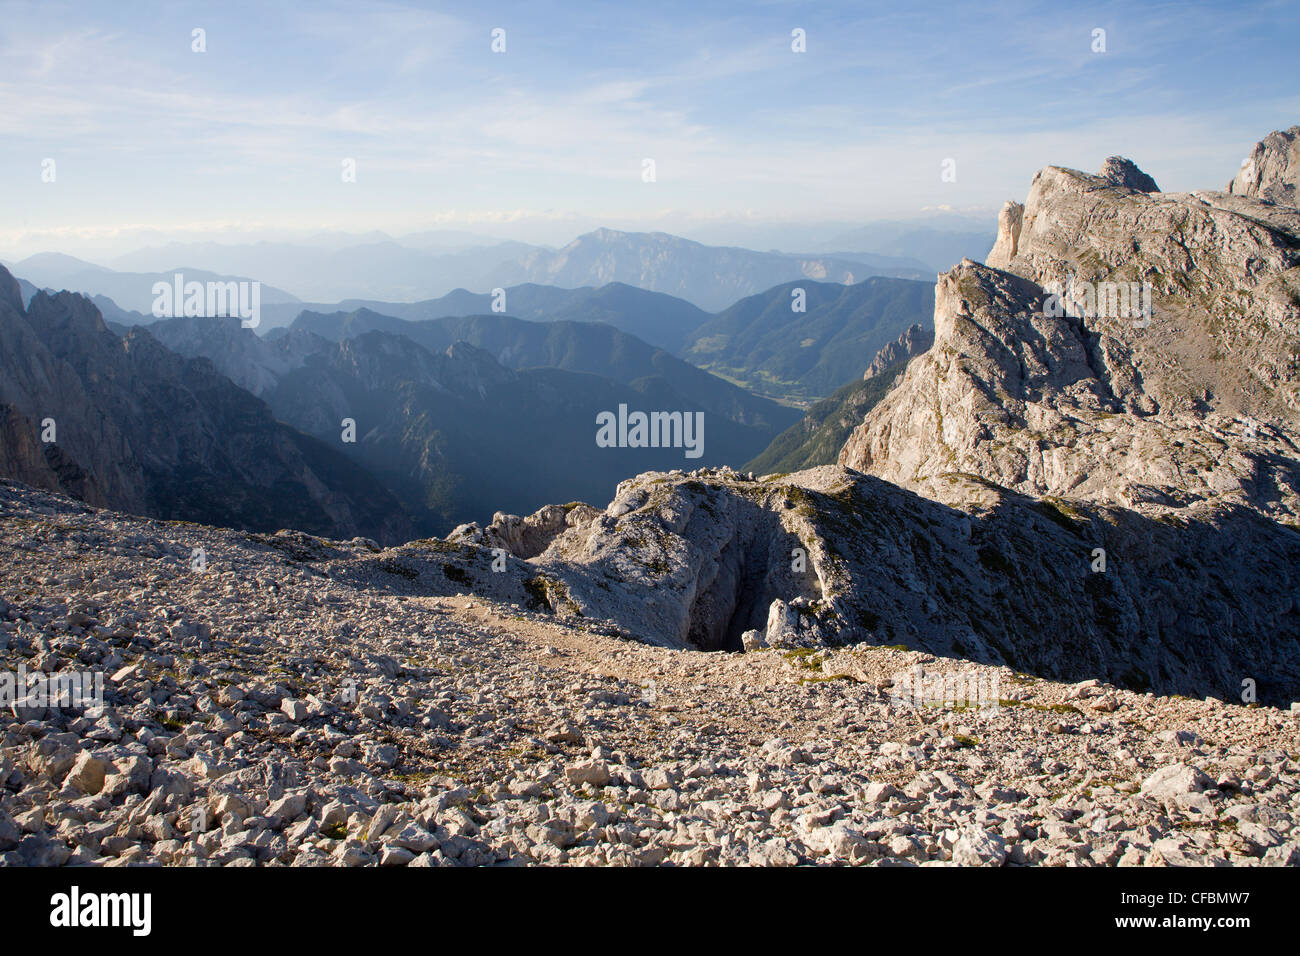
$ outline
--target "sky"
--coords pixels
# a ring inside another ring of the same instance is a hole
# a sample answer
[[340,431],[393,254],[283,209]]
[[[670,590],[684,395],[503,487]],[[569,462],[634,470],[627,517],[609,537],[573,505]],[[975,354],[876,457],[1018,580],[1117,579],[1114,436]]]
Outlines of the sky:
[[[1300,121],[1300,3],[1004,3],[599,3],[226,2],[213,4],[0,2],[0,256],[90,249],[124,252],[162,236],[191,240],[451,229],[560,245],[594,225],[717,236],[734,226],[909,219],[944,209],[992,219],[1003,200],[1024,198],[1034,172],[1048,163],[1095,171],[1108,154],[1129,155],[1167,191],[1225,187],[1256,140]],[[504,30],[505,52],[492,51],[494,30]],[[803,30],[806,52],[792,50],[794,30]],[[343,181],[347,160],[355,161],[355,182]],[[206,51],[195,52],[195,30],[202,30]]]

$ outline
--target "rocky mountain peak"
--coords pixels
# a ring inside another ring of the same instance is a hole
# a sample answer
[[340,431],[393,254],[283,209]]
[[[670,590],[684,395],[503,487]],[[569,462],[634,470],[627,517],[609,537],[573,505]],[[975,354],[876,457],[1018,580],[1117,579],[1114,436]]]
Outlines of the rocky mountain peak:
[[1300,124],[1286,130],[1272,132],[1257,144],[1227,188],[1229,193],[1291,206],[1300,206]]
[[1060,495],[1144,510],[1247,507],[1288,522],[1300,515],[1300,467],[1295,450],[1300,427],[1300,373],[1293,358],[1300,350],[1295,324],[1300,304],[1300,218],[1284,207],[1222,193],[1175,194],[1144,191],[1137,170],[1114,162],[1102,177],[1050,165],[1036,174],[1023,208],[1009,202],[987,267],[966,262],[940,277],[936,291],[934,348],[909,366],[902,382],[869,413],[841,451],[840,462],[948,501],[962,494],[942,476],[961,472],[1031,495]]
[[27,308],[27,314],[37,331],[44,336],[53,333],[68,335],[112,335],[99,310],[90,298],[77,293],[64,291],[53,293],[41,290],[34,295]]
[[24,301],[21,287],[17,279],[6,269],[0,264],[0,309],[10,309],[20,312],[24,312]]
[[1222,192],[1148,193],[1106,179],[1059,167],[1046,167],[1034,176],[1017,233],[1010,228],[1015,215],[1007,214],[987,265],[1019,274],[1047,290],[1061,292],[1069,313],[1083,320],[1100,353],[1124,354],[1121,364],[1137,371],[1144,405],[1200,415],[1211,409],[1275,421],[1292,420],[1300,409],[1300,382],[1295,379],[1296,318],[1300,311],[1300,218],[1292,208]]
[[1147,193],[1160,192],[1159,188],[1153,178],[1139,168],[1132,160],[1119,156],[1111,156],[1104,161],[1099,174],[1103,178],[1115,184]]
[[900,362],[914,357],[928,350],[933,345],[933,328],[915,322],[899,338],[880,349],[863,376],[864,379],[871,379]]

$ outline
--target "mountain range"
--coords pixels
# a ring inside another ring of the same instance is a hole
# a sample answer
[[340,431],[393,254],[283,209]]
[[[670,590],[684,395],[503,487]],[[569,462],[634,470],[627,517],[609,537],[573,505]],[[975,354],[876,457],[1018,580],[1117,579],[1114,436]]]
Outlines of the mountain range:
[[[402,500],[423,533],[442,533],[464,521],[485,519],[500,509],[530,511],[555,498],[600,498],[631,470],[743,462],[800,417],[797,411],[748,393],[610,326],[569,322],[534,323],[499,314],[412,322],[362,310],[347,315],[303,313],[288,331],[262,339],[232,320],[185,318],[161,321],[148,328],[160,341],[182,355],[206,357],[235,382],[266,400],[279,418],[336,446],[382,479]],[[682,448],[601,448],[595,443],[597,414],[620,408],[704,414],[706,433],[699,458],[686,458]],[[356,421],[357,443],[338,444],[346,417]]]
[[[226,422],[205,422],[190,394],[206,382],[202,412],[252,421],[291,448],[314,447],[335,476],[342,456],[386,485],[420,532],[462,521],[443,542],[415,543],[384,560],[412,586],[517,591],[558,616],[597,619],[654,644],[705,649],[822,648],[860,641],[897,644],[1070,680],[1096,676],[1131,688],[1230,697],[1247,681],[1262,702],[1300,697],[1300,626],[1295,599],[1300,547],[1300,211],[1294,205],[1296,128],[1266,138],[1226,191],[1166,193],[1130,159],[1110,157],[1096,175],[1050,165],[1035,175],[1025,202],[1007,202],[985,264],[967,258],[939,277],[930,299],[905,280],[878,278],[848,286],[797,279],[736,303],[690,332],[684,352],[786,387],[833,381],[836,352],[859,348],[858,381],[806,416],[741,390],[615,327],[567,320],[538,323],[499,313],[411,321],[366,310],[301,314],[288,329],[260,338],[233,320],[167,320],[117,338],[83,297],[36,292],[25,312],[17,283],[9,282],[6,340],[41,361],[10,364],[4,393],[7,467],[31,467],[43,483],[97,502],[155,484],[189,460],[178,498],[193,506],[193,482],[216,469],[225,522],[250,479],[220,457],[166,456],[135,485],[118,447],[139,447],[155,457],[195,431],[224,452]],[[619,407],[704,413],[707,455],[691,459],[679,448],[602,447],[593,439],[598,416]],[[61,395],[74,437],[50,450],[36,443],[41,395]],[[744,459],[806,469],[754,478],[725,466]],[[488,547],[514,555],[503,577],[483,574]],[[308,485],[301,507],[338,499]],[[933,322],[912,322],[918,304],[929,304]],[[818,464],[848,430],[834,464]],[[796,348],[814,360],[789,365]]]
[[[668,293],[706,311],[715,311],[782,281],[802,278],[848,284],[874,274],[929,279],[926,263],[907,257],[855,252],[802,254],[705,245],[664,233],[631,233],[601,228],[580,236],[559,250],[508,242],[443,249],[412,248],[391,240],[363,242],[338,249],[276,243],[229,245],[214,243],[169,244],[136,251],[112,261],[118,271],[58,253],[42,253],[9,265],[12,271],[41,287],[108,296],[126,312],[151,313],[153,282],[181,272],[198,281],[252,279],[263,282],[264,329],[288,323],[298,312],[286,307],[302,301],[318,311],[333,302],[342,307],[400,302],[417,303],[474,288],[482,295],[495,289],[533,284],[574,290],[620,283],[649,291]],[[511,304],[506,311],[530,318]]]
[[[870,278],[851,286],[806,280],[783,284],[746,298],[717,314],[705,312],[680,299],[615,282],[597,289],[565,290],[533,283],[506,288],[500,302],[511,316],[543,322],[573,322],[609,325],[753,391],[792,405],[822,398],[849,380],[858,378],[877,353],[917,321],[928,322],[934,294],[931,284],[907,279]],[[311,317],[306,327],[328,338],[344,338],[355,329],[387,328],[407,332],[397,319],[416,321],[490,313],[495,297],[458,291],[440,299],[414,303],[346,302],[336,306],[277,306],[274,321],[291,309]],[[792,292],[801,294],[804,312],[794,311]],[[283,334],[279,326],[267,332],[268,339]],[[502,352],[499,359],[509,366],[515,362]],[[451,343],[439,338],[439,348]]]
[[302,297],[325,302],[352,297],[410,301],[437,296],[464,284],[486,290],[496,285],[491,274],[502,264],[537,248],[525,243],[507,242],[429,247],[417,238],[401,242],[386,238],[376,241],[363,241],[336,248],[277,242],[230,244],[212,242],[167,244],[138,250],[112,260],[113,268],[134,271],[168,271],[183,263],[204,263],[210,269],[256,276],[269,283],[300,291]]
[[[103,296],[112,300],[114,307],[125,313],[138,313],[143,321],[152,321],[152,310],[155,299],[153,288],[158,281],[171,285],[177,273],[182,273],[186,281],[207,282],[255,281],[247,276],[222,274],[203,269],[178,266],[170,269],[145,272],[119,272],[59,253],[41,253],[22,260],[9,266],[11,274],[20,275],[36,287],[78,292],[92,298]],[[265,305],[297,302],[296,297],[264,282],[261,286],[261,302]],[[129,324],[136,324],[134,317],[128,315]]]
[[[268,303],[263,309],[297,313],[292,323],[259,336],[232,320],[200,317],[160,320],[124,308],[100,293],[77,308],[97,311],[105,333],[128,343],[145,336],[182,359],[208,360],[232,385],[267,403],[270,412],[297,433],[313,436],[372,475],[400,500],[396,525],[410,519],[414,534],[443,533],[457,523],[488,518],[498,509],[529,511],[556,497],[599,499],[629,471],[655,467],[734,465],[760,455],[775,436],[798,421],[800,412],[754,394],[674,356],[719,318],[676,297],[615,282],[596,288],[564,289],[527,282],[496,295],[455,291],[439,300],[378,304],[409,319],[363,307],[321,314],[296,302]],[[844,285],[804,280],[813,310],[840,354],[839,368],[860,367],[894,326],[895,312],[921,313],[928,287],[908,280],[882,280],[849,294],[871,305],[857,310],[844,304]],[[699,460],[685,458],[681,449],[598,448],[594,440],[596,417],[619,409],[704,414],[707,430]],[[27,261],[40,279],[23,285],[19,299],[40,299],[39,284],[56,280],[60,268],[92,287],[120,289],[123,281],[143,282],[155,276],[118,274],[64,257],[46,256]],[[789,288],[779,287],[754,298],[745,314],[724,317],[742,340],[748,324],[766,321],[774,310],[753,306],[784,300]],[[183,513],[174,501],[143,503],[138,495],[98,498],[87,488],[90,499],[162,514]],[[797,364],[769,356],[782,348],[810,355],[808,347],[782,340],[778,333],[765,349],[774,368]],[[540,434],[558,451],[551,465],[540,464],[528,450]],[[227,509],[225,522],[254,528],[275,521],[266,513],[255,518]],[[464,314],[503,305],[546,321],[536,322],[493,311]],[[367,522],[363,530],[386,542],[398,531]],[[294,514],[293,525],[311,530],[328,526]],[[343,440],[346,418],[356,422],[356,442]],[[883,311],[884,324],[859,336],[857,325],[876,323]],[[793,398],[800,399],[817,386],[800,383]],[[790,398],[768,379],[762,379],[776,398]],[[86,472],[92,477],[110,464],[102,459]],[[838,311],[823,308],[826,301],[842,301]],[[140,388],[143,376],[122,376]],[[191,269],[188,278],[216,275]],[[642,331],[653,344],[627,331]],[[831,382],[825,370],[815,382]]]
[[919,278],[926,277],[925,266],[911,267],[884,266],[867,254],[844,259],[825,255],[802,255],[779,252],[762,252],[732,247],[712,247],[663,233],[630,233],[601,229],[581,236],[559,250],[533,250],[516,261],[504,264],[492,274],[496,286],[532,282],[567,287],[623,282],[644,289],[672,294],[710,311],[726,308],[738,299],[787,280],[807,279],[851,284],[871,275],[883,274]]
[[386,542],[408,539],[412,526],[398,503],[372,476],[334,449],[277,421],[266,404],[232,383],[205,359],[185,359],[163,347],[146,329],[135,328],[122,337],[109,330],[95,306],[80,294],[36,292],[26,304],[18,283],[0,267],[0,411],[3,415],[0,466],[4,474],[42,488],[72,494],[90,503],[138,514],[270,531],[286,527],[339,537],[365,535]]
[[681,299],[616,282],[598,288],[586,287],[567,289],[530,283],[502,288],[500,295],[457,289],[437,299],[407,302],[346,299],[337,303],[299,303],[275,305],[262,310],[269,337],[305,312],[347,315],[361,310],[411,321],[505,312],[518,318],[537,321],[568,320],[608,324],[674,354],[684,346],[690,334],[712,315]]

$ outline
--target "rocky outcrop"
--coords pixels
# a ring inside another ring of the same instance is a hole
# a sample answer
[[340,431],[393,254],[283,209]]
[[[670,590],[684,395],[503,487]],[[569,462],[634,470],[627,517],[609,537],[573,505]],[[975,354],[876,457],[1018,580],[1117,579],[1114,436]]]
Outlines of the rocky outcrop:
[[[531,602],[572,620],[612,621],[624,634],[666,647],[740,651],[743,647],[824,648],[858,643],[897,644],[1071,680],[1100,676],[1127,686],[1201,695],[1234,696],[1246,674],[1274,701],[1300,695],[1300,648],[1293,620],[1300,533],[1265,522],[1241,506],[1185,523],[1162,521],[1123,507],[1104,507],[1019,495],[974,476],[951,474],[941,480],[960,509],[856,471],[826,467],[757,481],[728,470],[645,474],[622,483],[606,510],[573,509],[565,526],[538,555],[529,555],[560,522],[557,514],[534,516],[547,530],[531,541],[511,533],[457,537],[455,563],[475,593],[531,594]],[[512,540],[524,541],[502,573],[486,573],[492,554],[466,544],[508,548]],[[403,560],[416,581],[438,581],[414,547]]]
[[514,556],[525,559],[535,557],[545,551],[556,537],[567,529],[589,521],[600,514],[598,510],[582,503],[575,502],[568,505],[547,505],[531,515],[524,517],[497,512],[488,526],[480,527],[476,522],[459,525],[445,540],[457,544],[470,544],[492,549],[502,549]]
[[[819,559],[808,552],[823,548],[808,524],[809,515],[784,513],[795,507],[778,488],[747,481],[734,472],[722,472],[731,480],[721,486],[683,474],[651,473],[620,483],[615,498],[601,514],[562,533],[534,563],[565,584],[566,599],[582,615],[617,621],[647,640],[667,646],[717,650],[740,650],[743,632],[765,628],[772,601],[803,598],[809,608],[823,597],[824,583],[818,575]],[[806,642],[820,646],[834,639],[810,618]]]
[[1146,193],[1154,193],[1160,191],[1154,179],[1137,167],[1134,162],[1124,157],[1112,156],[1105,160],[1100,171],[1100,176],[1114,184]]
[[997,235],[993,249],[989,257],[990,262],[998,261],[1009,262],[1016,255],[1021,231],[1023,227],[1024,205],[1013,201],[1007,201],[1000,210]]
[[918,323],[909,327],[899,338],[880,349],[864,374],[863,379],[870,379],[899,364],[905,362],[929,349],[933,343],[933,330],[931,326]]
[[968,473],[1024,494],[1063,496],[1145,510],[1237,503],[1287,521],[1300,515],[1300,477],[1293,431],[1280,422],[1266,425],[1212,409],[1204,415],[1165,410],[1145,391],[1156,379],[1132,363],[1133,351],[1109,336],[1097,336],[1083,319],[1047,315],[1045,291],[1029,280],[967,261],[940,278],[937,294],[935,346],[908,366],[902,382],[869,413],[846,443],[839,459],[843,464],[950,501],[945,475]]
[[1300,124],[1283,131],[1275,131],[1256,145],[1226,190],[1231,194],[1260,199],[1289,206],[1300,206]]
[[[1194,605],[1200,622],[1150,658],[1165,667],[1188,651],[1214,658],[1220,637],[1236,641],[1243,654],[1269,656],[1268,669],[1294,670],[1300,648],[1288,567],[1278,591],[1268,577],[1288,566],[1300,535],[1300,337],[1300,215],[1279,205],[1227,193],[1150,193],[1135,168],[1110,164],[1106,177],[1049,166],[1036,175],[1022,216],[1009,205],[988,266],[967,260],[938,278],[934,346],[909,364],[902,380],[864,419],[841,451],[840,464],[894,482],[979,521],[992,521],[1011,491],[1095,541],[1103,528],[1127,530],[1123,540],[1098,545],[1103,567],[1074,584],[1059,581],[1055,593],[1087,622],[1085,630],[1131,648],[1166,629],[1168,619],[1149,618],[1150,607]],[[1096,617],[1072,602],[1080,594],[1114,588],[1117,555],[1146,582],[1124,581],[1128,611]],[[1216,619],[1211,609],[1224,587],[1250,589],[1271,608],[1268,624],[1246,622],[1244,606]],[[1265,558],[1229,583],[1210,579],[1246,551]],[[1034,549],[1049,561],[1063,560],[1041,539]],[[1216,663],[1223,680],[1240,664]],[[985,605],[972,589],[966,607]],[[1039,633],[1059,626],[1040,622]]]

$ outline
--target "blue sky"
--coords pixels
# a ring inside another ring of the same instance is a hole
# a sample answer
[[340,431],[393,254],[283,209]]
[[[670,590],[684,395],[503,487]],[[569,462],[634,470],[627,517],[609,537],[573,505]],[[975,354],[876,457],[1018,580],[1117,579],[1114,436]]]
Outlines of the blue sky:
[[[560,243],[595,223],[681,232],[706,223],[858,221],[912,217],[944,207],[988,216],[1007,198],[1023,199],[1034,171],[1050,163],[1094,170],[1112,153],[1130,155],[1167,190],[1224,187],[1255,140],[1300,121],[1300,13],[1295,2],[1095,4],[704,3],[456,4],[396,3],[41,3],[0,3],[0,255],[108,242],[124,251],[157,232],[184,238],[277,235],[293,231],[453,228]],[[206,30],[207,53],[191,52],[192,29]],[[357,182],[341,182],[343,159],[357,160]],[[492,53],[490,32],[506,30],[506,53]],[[790,50],[794,28],[806,30],[807,53]],[[55,159],[56,182],[41,183],[41,163]],[[655,159],[657,182],[641,181],[644,158]],[[956,182],[941,180],[943,160],[955,159]],[[1106,52],[1091,51],[1096,28],[1105,29]]]

